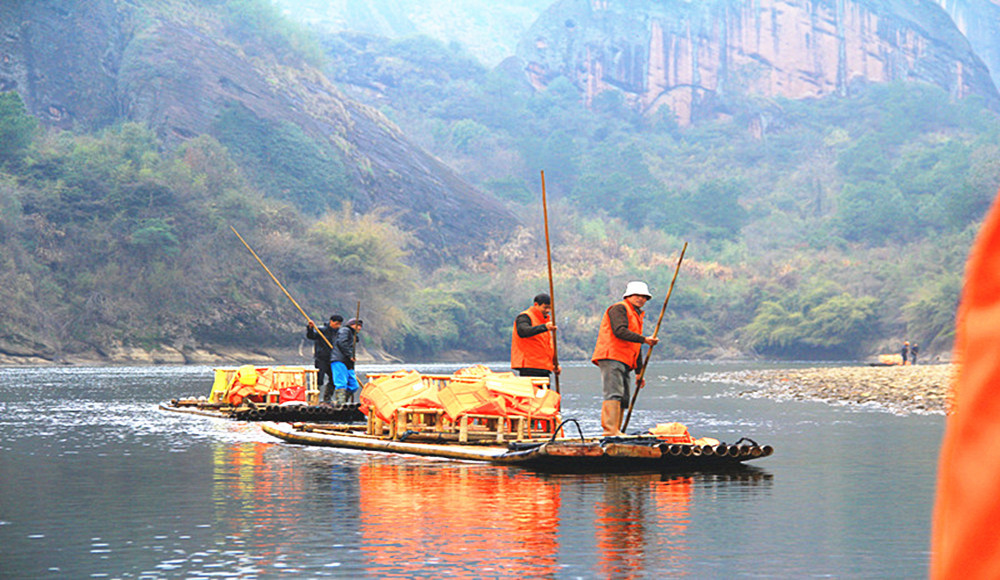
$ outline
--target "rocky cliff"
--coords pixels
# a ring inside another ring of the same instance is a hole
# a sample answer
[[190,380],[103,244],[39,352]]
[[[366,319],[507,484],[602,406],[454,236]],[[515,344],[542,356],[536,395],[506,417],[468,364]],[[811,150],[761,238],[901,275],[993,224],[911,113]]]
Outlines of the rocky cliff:
[[1000,89],[1000,0],[933,0],[948,13],[958,28],[968,39],[972,47],[989,69],[995,85]]
[[380,205],[403,210],[404,226],[412,228],[423,243],[418,257],[430,265],[480,248],[489,238],[510,230],[515,218],[498,203],[481,194],[428,153],[411,144],[394,124],[374,109],[344,97],[322,73],[300,60],[279,57],[260,45],[249,46],[230,31],[214,10],[190,0],[164,0],[135,3],[110,0],[84,0],[65,2],[27,0],[0,3],[0,91],[17,90],[32,113],[49,126],[92,130],[123,120],[143,121],[154,127],[169,145],[213,131],[213,123],[226,108],[238,107],[260,119],[294,125],[341,156],[352,184],[354,206],[363,211]]
[[579,85],[588,100],[607,90],[620,91],[633,108],[648,114],[668,107],[682,124],[719,115],[730,98],[746,95],[797,99],[849,93],[857,84],[896,81],[922,81],[945,88],[957,98],[979,95],[992,107],[1000,110],[1000,98],[987,69],[944,10],[929,0],[706,0],[695,2],[676,0],[558,0],[536,23],[517,51],[531,82],[539,88],[561,75]]

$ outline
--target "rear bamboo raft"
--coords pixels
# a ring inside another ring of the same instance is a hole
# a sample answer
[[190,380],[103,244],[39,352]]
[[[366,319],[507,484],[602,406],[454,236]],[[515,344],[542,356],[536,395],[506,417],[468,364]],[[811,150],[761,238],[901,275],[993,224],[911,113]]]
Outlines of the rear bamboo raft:
[[214,381],[208,398],[174,399],[159,406],[165,410],[248,421],[320,421],[363,422],[367,418],[360,412],[358,403],[339,405],[320,403],[316,368],[297,366],[256,367],[250,364],[239,367],[222,367],[214,369]]
[[[412,371],[370,376],[362,392],[360,409],[367,419],[366,425],[341,425],[312,422],[266,422],[262,426],[266,433],[293,443],[427,456],[521,466],[543,471],[580,472],[687,471],[739,467],[746,461],[769,456],[774,450],[744,437],[732,445],[710,438],[693,438],[681,423],[660,424],[643,435],[599,438],[585,438],[575,420],[561,420],[559,394],[548,388],[548,379],[516,377],[511,373],[494,373],[482,365],[461,370],[451,375],[425,375]],[[575,426],[578,436],[565,436]]]

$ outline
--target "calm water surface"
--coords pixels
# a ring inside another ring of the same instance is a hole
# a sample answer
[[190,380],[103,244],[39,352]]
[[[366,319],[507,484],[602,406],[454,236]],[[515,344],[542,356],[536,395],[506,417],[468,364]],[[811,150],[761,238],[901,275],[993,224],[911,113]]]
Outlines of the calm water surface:
[[[650,386],[641,393],[629,431],[668,421],[684,422],[695,436],[712,436],[732,444],[743,435],[775,447],[776,453],[737,473],[609,475],[541,475],[515,468],[290,445],[265,435],[254,425],[161,411],[156,404],[171,398],[207,394],[213,381],[210,367],[0,369],[0,578],[324,577],[501,577],[616,578],[690,577],[694,578],[925,577],[935,468],[944,421],[942,415],[895,415],[875,409],[739,397],[742,386],[696,380],[700,373],[742,369],[748,366],[661,362],[650,369]],[[599,433],[599,372],[590,364],[567,367],[562,382],[564,417],[577,417],[587,435]],[[446,372],[457,367],[423,367],[424,372]]]

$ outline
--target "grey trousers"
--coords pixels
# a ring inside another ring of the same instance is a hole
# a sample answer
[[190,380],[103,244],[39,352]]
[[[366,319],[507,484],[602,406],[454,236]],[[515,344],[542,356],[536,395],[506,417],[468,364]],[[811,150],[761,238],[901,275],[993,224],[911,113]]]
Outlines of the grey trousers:
[[614,400],[627,403],[630,399],[630,376],[631,368],[627,365],[619,361],[606,359],[596,361],[601,371],[603,390],[603,398],[605,401]]

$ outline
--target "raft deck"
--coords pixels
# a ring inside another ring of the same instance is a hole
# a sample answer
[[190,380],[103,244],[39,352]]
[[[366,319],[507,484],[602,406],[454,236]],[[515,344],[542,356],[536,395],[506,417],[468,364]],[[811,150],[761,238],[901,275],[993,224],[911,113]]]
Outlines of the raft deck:
[[365,422],[367,417],[360,412],[358,403],[348,403],[340,405],[273,404],[249,403],[235,407],[223,402],[215,402],[202,398],[193,399],[174,399],[159,406],[163,410],[245,421],[298,421]]
[[290,443],[413,455],[521,466],[539,471],[557,472],[620,473],[647,471],[697,471],[741,468],[744,462],[769,456],[774,452],[771,446],[759,446],[753,441],[742,445],[715,445],[669,444],[648,436],[634,436],[599,438],[562,438],[519,441],[502,444],[492,441],[458,443],[446,439],[418,441],[401,440],[369,435],[353,426],[309,423],[264,422],[261,428],[267,433]]

